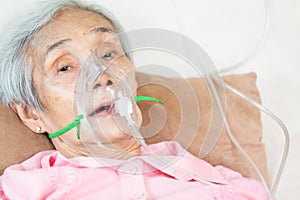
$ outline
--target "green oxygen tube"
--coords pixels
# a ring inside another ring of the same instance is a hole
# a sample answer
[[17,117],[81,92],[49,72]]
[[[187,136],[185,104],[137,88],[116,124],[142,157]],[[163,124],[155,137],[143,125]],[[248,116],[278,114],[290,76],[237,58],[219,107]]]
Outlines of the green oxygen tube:
[[[78,115],[74,121],[65,127],[58,131],[53,133],[48,134],[48,137],[52,139],[53,138],[55,138],[67,132],[75,127],[76,127],[76,132],[78,141],[80,138],[80,120],[84,118],[85,117],[81,114],[82,115]],[[153,101],[157,103],[163,104],[165,103],[153,97],[147,96],[136,96],[135,99],[136,102],[143,101]]]

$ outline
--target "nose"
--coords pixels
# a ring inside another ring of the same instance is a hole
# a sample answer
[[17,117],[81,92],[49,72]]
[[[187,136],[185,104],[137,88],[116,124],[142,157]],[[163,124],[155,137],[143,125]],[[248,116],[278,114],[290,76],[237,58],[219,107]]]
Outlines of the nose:
[[97,89],[99,87],[108,86],[112,86],[114,85],[114,81],[113,78],[106,73],[105,73],[99,77],[97,83],[96,82],[93,88],[93,89]]

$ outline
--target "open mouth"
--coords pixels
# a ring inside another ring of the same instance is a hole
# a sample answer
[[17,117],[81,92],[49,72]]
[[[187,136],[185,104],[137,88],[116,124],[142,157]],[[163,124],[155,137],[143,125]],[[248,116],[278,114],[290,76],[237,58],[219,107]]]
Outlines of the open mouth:
[[102,104],[96,108],[93,112],[88,115],[91,117],[95,116],[100,117],[105,117],[111,115],[114,109],[114,104],[110,103],[112,102],[109,102]]

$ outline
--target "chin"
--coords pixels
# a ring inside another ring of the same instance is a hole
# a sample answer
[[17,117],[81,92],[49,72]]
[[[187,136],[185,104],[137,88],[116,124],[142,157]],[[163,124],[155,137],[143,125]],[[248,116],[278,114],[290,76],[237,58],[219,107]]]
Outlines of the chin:
[[130,132],[126,131],[127,132],[120,130],[115,124],[110,128],[109,132],[106,132],[105,137],[112,143],[119,142],[119,141],[128,139],[132,138],[132,136]]
[[[99,118],[98,117],[97,122],[101,131],[107,139],[113,143],[113,142],[118,141],[122,139],[129,139],[133,137],[133,136],[129,127],[125,120],[121,119],[122,120],[119,120],[111,115],[107,116],[109,117]],[[142,123],[142,115],[140,110],[138,106],[136,105],[135,104],[136,118],[137,116],[136,123],[138,129],[141,127]]]

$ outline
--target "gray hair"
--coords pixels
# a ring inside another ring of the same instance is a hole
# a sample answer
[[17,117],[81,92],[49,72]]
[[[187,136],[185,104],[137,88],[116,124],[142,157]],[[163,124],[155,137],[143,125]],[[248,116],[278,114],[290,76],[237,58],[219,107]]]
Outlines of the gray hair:
[[63,10],[70,8],[78,8],[94,12],[99,14],[111,22],[117,34],[123,31],[123,29],[118,22],[109,11],[99,5],[93,4],[88,4],[78,0],[50,0],[46,1],[39,1],[35,7],[21,18],[19,23],[4,36],[0,45],[0,99],[4,105],[9,106],[10,103],[15,102],[20,103],[25,107],[31,106],[38,109],[43,110],[42,106],[38,98],[37,92],[33,85],[32,78],[33,64],[32,57],[26,55],[30,43],[35,34],[41,30],[46,25],[50,22],[53,17]]

